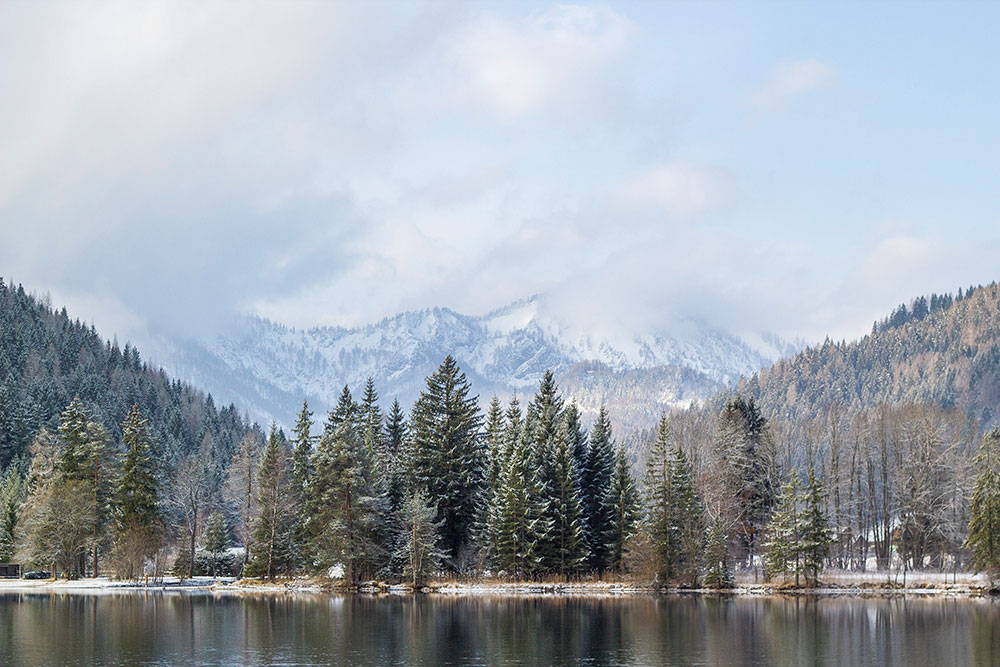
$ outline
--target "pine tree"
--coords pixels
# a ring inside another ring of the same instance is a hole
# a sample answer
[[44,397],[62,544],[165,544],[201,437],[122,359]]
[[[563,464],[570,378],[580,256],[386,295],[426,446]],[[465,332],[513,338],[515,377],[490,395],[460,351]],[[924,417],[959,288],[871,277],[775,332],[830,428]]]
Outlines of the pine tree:
[[[404,502],[405,484],[405,476],[401,460],[402,452],[407,435],[407,426],[404,414],[397,399],[394,399],[385,423],[383,463],[387,468],[383,471],[384,478],[387,482],[385,490],[386,516],[391,520],[401,515]],[[405,561],[399,551],[404,535],[397,530],[389,530],[386,548],[389,557],[387,574],[394,578],[403,576]]]
[[602,406],[591,431],[587,461],[582,487],[582,494],[585,501],[585,512],[588,524],[586,532],[590,539],[589,550],[589,567],[600,575],[611,565],[611,524],[614,510],[609,500],[609,490],[615,462],[615,447],[612,435],[612,426],[606,409]]
[[703,552],[705,537],[704,504],[695,485],[692,468],[679,444],[676,444],[670,464],[671,472],[670,490],[671,504],[671,530],[674,536],[672,545],[676,551],[672,557],[676,577],[692,587],[697,587],[700,559]]
[[971,505],[971,515],[967,537],[962,548],[972,550],[972,565],[976,571],[984,571],[993,579],[1000,575],[1000,428],[995,428],[984,436],[975,460],[975,466],[978,470]]
[[480,559],[483,564],[489,566],[495,565],[498,510],[501,485],[506,462],[504,458],[505,452],[504,412],[500,401],[495,395],[491,400],[486,416],[485,437],[485,454],[484,477],[478,504],[475,532],[475,538],[480,550]]
[[293,469],[295,480],[300,492],[304,496],[307,492],[308,483],[311,476],[311,459],[315,438],[311,434],[311,429],[313,425],[312,417],[313,413],[309,410],[307,400],[304,400],[295,425],[293,429],[294,439]]
[[278,575],[293,573],[297,559],[297,546],[295,542],[296,521],[299,505],[297,495],[292,485],[293,473],[292,457],[284,438],[280,437],[276,425],[272,424],[266,446],[262,454],[258,472],[257,513],[253,522],[252,535],[254,557],[250,564],[251,573],[272,580]]
[[536,470],[525,432],[516,400],[512,400],[507,413],[507,425],[506,432],[509,445],[509,451],[498,500],[498,516],[496,520],[497,548],[495,559],[498,568],[510,576],[521,578],[534,578],[542,572],[540,546],[552,531],[551,521],[547,515],[547,496],[543,494],[536,475]]
[[431,503],[424,489],[415,489],[403,505],[403,511],[399,518],[401,522],[400,531],[404,538],[400,543],[397,556],[405,563],[404,575],[409,577],[414,591],[419,590],[424,584],[430,574],[439,568],[444,555],[438,545],[441,521],[436,520],[437,508]]
[[625,557],[628,543],[636,533],[640,518],[640,508],[639,495],[623,448],[619,447],[617,452],[615,470],[611,481],[610,498],[614,511],[611,526],[611,568],[620,574],[624,572]]
[[824,509],[826,497],[822,482],[815,476],[814,470],[810,468],[807,487],[804,492],[804,506],[801,520],[802,532],[800,547],[802,554],[802,568],[808,585],[813,586],[817,584],[819,573],[829,552],[831,537]]
[[645,485],[647,497],[646,504],[648,509],[647,527],[655,565],[655,580],[664,584],[674,579],[676,570],[676,555],[679,551],[678,534],[673,530],[675,512],[672,489],[673,473],[670,449],[670,425],[666,415],[662,414],[658,425],[657,436],[648,453],[646,462]]
[[123,443],[126,449],[122,464],[122,471],[115,494],[116,506],[114,518],[115,530],[115,552],[120,576],[136,578],[142,573],[145,561],[156,554],[163,540],[164,524],[161,507],[156,462],[153,453],[148,421],[142,417],[136,404],[132,408],[122,425]]
[[0,479],[0,562],[10,562],[14,558],[16,542],[21,516],[21,505],[28,497],[29,485],[21,465],[14,463],[8,467]]
[[794,470],[789,479],[783,486],[768,528],[768,538],[765,544],[766,575],[771,578],[781,575],[794,574],[796,585],[803,570],[801,541],[803,536],[802,513],[800,508],[801,498],[801,488],[797,474]]
[[704,567],[705,569],[704,584],[706,588],[721,589],[731,589],[734,585],[734,578],[729,564],[728,545],[727,545],[730,528],[720,515],[708,525],[705,541]]
[[583,539],[582,518],[578,475],[573,461],[571,445],[568,440],[562,401],[552,373],[547,370],[540,383],[539,390],[529,405],[525,422],[525,429],[530,455],[534,462],[540,493],[546,497],[544,519],[543,524],[551,528],[547,533],[538,536],[537,553],[544,571],[567,577],[579,570],[587,553]]
[[225,551],[230,545],[231,540],[229,530],[224,518],[221,512],[215,511],[209,517],[206,523],[203,535],[203,547],[211,555],[211,567],[212,577],[217,577],[218,556],[220,552]]
[[427,378],[425,388],[411,410],[409,449],[407,459],[410,488],[425,488],[431,500],[438,508],[438,519],[443,520],[441,545],[451,566],[457,570],[463,569],[466,557],[471,556],[470,534],[476,517],[476,506],[482,475],[482,457],[479,441],[481,416],[478,409],[478,398],[470,395],[470,385],[450,354],[434,374]]
[[313,553],[317,564],[324,567],[343,566],[349,584],[356,585],[364,575],[374,575],[383,562],[384,551],[377,538],[379,526],[384,518],[384,498],[377,493],[372,465],[358,431],[356,420],[345,419],[339,421],[332,432],[328,431],[322,436],[313,456],[314,477],[310,489],[310,535]]

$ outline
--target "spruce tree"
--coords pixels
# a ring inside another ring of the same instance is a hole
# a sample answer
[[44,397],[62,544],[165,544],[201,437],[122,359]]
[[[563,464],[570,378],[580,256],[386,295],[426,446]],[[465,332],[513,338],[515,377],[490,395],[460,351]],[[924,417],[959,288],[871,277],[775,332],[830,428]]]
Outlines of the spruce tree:
[[299,505],[297,495],[291,483],[293,479],[293,461],[286,442],[279,436],[276,424],[272,424],[267,443],[262,454],[258,471],[257,514],[253,522],[252,535],[254,557],[249,568],[253,574],[272,580],[279,575],[288,575],[294,572],[298,555],[295,537]]
[[437,508],[431,503],[424,489],[416,489],[403,504],[403,511],[398,518],[401,524],[399,528],[403,538],[400,542],[397,555],[404,563],[403,574],[409,578],[414,591],[419,590],[425,583],[429,575],[439,568],[444,555],[438,545],[441,522],[436,520]]
[[984,436],[975,460],[975,465],[978,471],[971,503],[971,515],[967,536],[963,547],[972,551],[972,566],[978,572],[986,572],[993,581],[1000,573],[1000,428],[995,428]]
[[[405,497],[405,477],[402,461],[404,443],[407,437],[407,426],[404,414],[397,399],[395,398],[385,421],[383,464],[386,468],[383,472],[383,477],[386,481],[385,494],[385,511],[390,523],[401,515]],[[401,541],[405,536],[397,530],[389,529],[387,539],[386,550],[389,557],[387,574],[394,578],[403,576],[405,560],[399,552]]]
[[623,448],[619,447],[617,452],[615,470],[611,481],[610,498],[614,510],[611,525],[611,568],[620,575],[625,569],[625,559],[628,543],[636,533],[640,518],[640,508],[639,495]]
[[310,432],[313,425],[312,417],[313,413],[309,410],[307,400],[304,400],[293,430],[294,438],[293,471],[296,484],[301,494],[305,495],[311,475],[311,459],[315,438]]
[[430,501],[438,506],[438,519],[442,521],[441,545],[452,568],[462,570],[466,556],[471,556],[471,532],[476,516],[476,504],[482,477],[482,457],[479,440],[481,417],[476,396],[470,396],[470,385],[453,358],[449,355],[434,374],[427,378],[426,387],[411,409],[409,448],[407,459],[410,488],[426,488]]
[[794,575],[796,585],[799,585],[799,578],[803,571],[801,542],[803,535],[801,504],[801,488],[797,474],[794,470],[789,479],[783,486],[768,528],[768,538],[765,544],[766,575],[771,578],[778,576]]
[[383,416],[378,401],[379,397],[375,387],[373,378],[368,377],[361,403],[358,408],[362,429],[362,439],[370,457],[374,461],[379,461],[378,469],[380,476],[385,466],[381,461],[384,451]]
[[547,507],[549,500],[538,483],[534,462],[523,427],[519,429],[521,422],[519,410],[515,399],[509,408],[506,430],[510,448],[498,498],[498,516],[496,520],[496,539],[497,543],[495,559],[498,568],[509,576],[520,578],[535,578],[542,572],[541,545],[547,541],[552,529],[551,520],[548,516]]
[[219,553],[225,551],[230,545],[230,535],[228,527],[221,512],[215,511],[209,517],[206,523],[203,535],[203,548],[210,554],[211,560],[211,571],[212,577],[216,577],[219,557]]
[[819,573],[829,552],[831,537],[824,508],[826,497],[822,482],[816,477],[814,470],[810,468],[807,487],[804,491],[803,513],[801,518],[802,532],[800,547],[802,554],[802,568],[808,585],[816,587]]
[[667,583],[674,578],[676,570],[676,555],[679,550],[679,536],[674,530],[675,509],[673,505],[672,483],[673,479],[672,458],[670,450],[670,425],[666,415],[662,414],[658,425],[657,436],[647,455],[645,479],[647,514],[647,527],[655,565],[655,580],[660,583]]
[[478,504],[475,536],[480,552],[480,559],[483,564],[491,567],[495,565],[496,545],[496,534],[500,491],[506,462],[504,458],[505,452],[504,412],[500,401],[495,395],[491,400],[486,416],[485,435],[485,452],[484,477]]
[[323,434],[313,455],[314,478],[310,488],[310,535],[315,562],[325,568],[343,565],[347,580],[353,586],[364,576],[373,576],[384,563],[384,547],[378,542],[378,530],[384,518],[385,498],[379,494],[374,481],[374,472],[355,420],[345,419],[339,421],[333,429]]
[[156,462],[154,457],[148,423],[141,415],[137,405],[134,405],[122,425],[123,443],[126,448],[115,496],[115,551],[120,570],[119,575],[134,579],[142,573],[145,561],[157,553],[163,538],[164,524],[160,501]]
[[609,496],[610,485],[615,463],[615,447],[612,434],[612,426],[606,409],[602,406],[591,430],[586,468],[582,486],[586,517],[588,522],[586,533],[590,539],[588,566],[600,575],[611,566],[611,538],[613,510]]
[[734,578],[729,564],[728,545],[728,537],[730,528],[724,518],[720,516],[710,522],[706,534],[705,542],[704,565],[705,572],[704,581],[705,588],[720,589],[731,589],[734,585]]
[[705,532],[705,511],[703,502],[694,482],[693,470],[678,442],[674,449],[670,465],[671,471],[670,492],[670,517],[671,531],[674,537],[671,543],[675,551],[672,556],[673,566],[676,577],[692,587],[697,587],[701,556],[704,548]]

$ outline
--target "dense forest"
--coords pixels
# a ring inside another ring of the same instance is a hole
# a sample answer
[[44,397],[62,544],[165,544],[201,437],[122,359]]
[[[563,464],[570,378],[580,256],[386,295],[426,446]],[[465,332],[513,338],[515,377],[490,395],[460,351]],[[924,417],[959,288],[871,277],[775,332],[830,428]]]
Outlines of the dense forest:
[[[637,463],[627,454],[605,409],[587,426],[573,397],[564,398],[549,372],[528,401],[492,399],[485,411],[453,357],[445,359],[407,412],[396,401],[384,412],[372,378],[353,396],[348,386],[326,418],[313,415],[305,401],[290,434],[272,425],[267,434],[197,392],[142,364],[135,349],[101,342],[95,332],[18,289],[3,287],[4,467],[0,476],[0,561],[12,558],[71,577],[109,572],[117,576],[223,574],[270,578],[299,575],[335,575],[354,585],[366,580],[407,581],[417,588],[434,576],[569,579],[615,576],[664,585],[728,587],[739,572],[813,583],[825,567],[854,571],[969,567],[996,572],[1000,562],[1000,483],[1000,431],[982,435],[982,410],[964,411],[958,400],[931,402],[923,396],[825,401],[786,415],[748,384],[699,408],[663,415]],[[959,338],[970,352],[988,346],[977,338],[996,311],[979,315],[972,306],[997,297],[993,286],[931,303],[926,313],[892,317],[859,345],[874,351],[905,332],[912,339],[950,313],[977,325]],[[823,385],[825,374],[803,378],[799,390]],[[798,369],[817,353],[811,349],[785,365]],[[969,396],[962,381],[954,385],[958,395]]]

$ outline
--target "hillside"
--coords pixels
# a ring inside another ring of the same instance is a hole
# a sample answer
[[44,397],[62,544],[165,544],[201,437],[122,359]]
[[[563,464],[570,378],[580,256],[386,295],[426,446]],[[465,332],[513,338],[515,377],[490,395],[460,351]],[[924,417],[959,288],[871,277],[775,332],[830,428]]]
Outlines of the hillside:
[[754,346],[728,333],[688,320],[679,320],[668,331],[600,333],[564,323],[551,314],[544,297],[532,297],[477,317],[442,308],[406,312],[358,328],[322,327],[300,330],[251,316],[206,346],[189,342],[173,346],[173,356],[163,361],[172,371],[234,401],[253,414],[288,422],[304,395],[319,409],[331,407],[345,384],[358,390],[368,377],[374,377],[384,398],[396,397],[407,406],[424,387],[424,380],[449,353],[456,358],[481,398],[532,394],[545,371],[552,370],[568,394],[577,398],[585,413],[593,413],[605,402],[625,428],[651,425],[663,409],[698,401],[798,348],[772,336],[762,336]]
[[880,404],[929,403],[947,408],[959,407],[981,422],[984,427],[996,424],[1000,413],[1000,287],[995,283],[952,295],[922,297],[898,308],[887,318],[873,327],[873,332],[860,340],[851,343],[827,341],[773,365],[738,383],[737,390],[755,399],[770,416],[796,420],[813,417],[832,404],[838,404],[851,411]]
[[166,463],[196,450],[209,435],[214,454],[226,461],[249,427],[233,405],[217,408],[212,397],[170,377],[161,369],[144,362],[136,348],[102,340],[93,326],[71,319],[65,308],[55,312],[50,304],[25,292],[22,286],[8,286],[0,278],[0,469],[27,452],[30,442],[43,426],[55,430],[63,410],[77,394],[95,419],[120,440],[120,424],[134,403],[149,420],[162,461]]

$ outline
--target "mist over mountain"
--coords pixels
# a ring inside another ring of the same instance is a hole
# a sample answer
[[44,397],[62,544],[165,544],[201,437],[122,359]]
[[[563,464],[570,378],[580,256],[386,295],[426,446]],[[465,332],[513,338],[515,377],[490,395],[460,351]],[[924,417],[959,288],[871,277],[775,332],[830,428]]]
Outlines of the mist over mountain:
[[751,342],[691,319],[675,318],[670,330],[631,332],[609,326],[601,333],[558,319],[546,305],[545,299],[537,296],[518,301],[481,316],[469,316],[444,307],[405,312],[365,326],[299,329],[247,315],[209,344],[187,342],[171,345],[163,364],[173,372],[210,389],[216,395],[235,402],[251,414],[287,424],[305,396],[319,411],[331,407],[345,384],[357,392],[368,377],[374,378],[384,400],[398,399],[408,406],[424,387],[424,380],[449,353],[455,357],[483,402],[493,395],[532,394],[545,371],[552,369],[567,395],[576,398],[585,414],[593,413],[605,403],[626,428],[649,426],[662,410],[702,400],[741,377],[750,375],[802,347],[766,333]]

